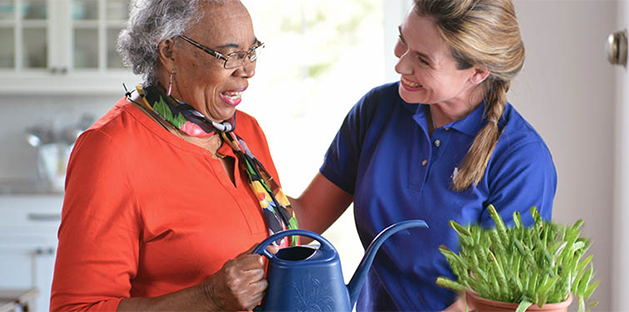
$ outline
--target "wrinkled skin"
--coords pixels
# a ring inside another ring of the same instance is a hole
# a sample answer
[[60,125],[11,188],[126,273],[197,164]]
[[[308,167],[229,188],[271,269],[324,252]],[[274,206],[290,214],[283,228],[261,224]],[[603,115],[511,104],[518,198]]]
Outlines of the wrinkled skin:
[[[226,262],[221,269],[204,283],[204,288],[206,295],[218,311],[234,311],[251,310],[262,301],[268,283],[264,276],[265,275],[263,256],[251,253],[257,245],[254,245],[251,249]],[[270,246],[269,251],[273,253],[278,252],[276,247]]]

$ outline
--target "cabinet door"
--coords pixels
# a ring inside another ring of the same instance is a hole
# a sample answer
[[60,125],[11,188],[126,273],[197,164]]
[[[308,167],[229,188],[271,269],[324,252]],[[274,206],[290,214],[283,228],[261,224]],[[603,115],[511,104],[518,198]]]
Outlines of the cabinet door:
[[63,196],[54,195],[52,196],[0,196],[0,288],[19,288],[28,289],[35,287],[39,290],[39,294],[35,301],[34,311],[49,311],[50,294],[56,253],[57,239],[56,235],[60,222]]
[[2,44],[0,46],[0,70],[8,70],[20,72],[26,70],[45,70],[48,66],[49,59],[48,56],[49,46],[48,29],[50,21],[48,11],[48,5],[47,0],[0,0],[0,36]]
[[48,5],[46,0],[16,0],[19,4],[21,18],[18,18],[17,38],[21,40],[21,47],[19,56],[21,68],[25,70],[30,70],[35,69],[44,70],[48,68],[48,53],[50,41],[48,37],[48,29],[50,20],[48,17]]
[[44,94],[58,93],[65,94],[123,94],[122,82],[132,86],[139,82],[139,77],[134,76],[129,69],[125,68],[116,50],[117,38],[127,19],[131,0],[0,0],[0,94],[22,94],[26,92]]
[[17,12],[15,0],[0,0],[0,42],[3,42],[0,46],[0,70],[13,69],[16,65],[15,37],[16,27],[16,12]]
[[72,44],[72,64],[74,69],[83,69],[98,70],[106,72],[124,69],[123,63],[116,50],[116,40],[124,24],[128,17],[129,4],[129,0],[70,0],[71,30]]
[[34,302],[32,307],[32,311],[49,311],[51,288],[54,268],[56,249],[53,247],[35,247],[22,245],[9,247],[5,246],[0,246],[0,263],[4,264],[0,266],[0,288],[15,289],[30,289],[34,287],[38,289],[39,293]]

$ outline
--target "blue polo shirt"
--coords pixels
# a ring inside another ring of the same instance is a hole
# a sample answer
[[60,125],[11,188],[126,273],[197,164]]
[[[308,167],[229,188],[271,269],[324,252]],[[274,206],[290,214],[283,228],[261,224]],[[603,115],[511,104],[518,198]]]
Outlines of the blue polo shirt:
[[357,311],[433,311],[442,310],[454,302],[456,294],[435,284],[437,277],[444,276],[455,278],[438,247],[443,244],[458,252],[458,235],[448,224],[451,219],[461,224],[480,223],[486,226],[494,226],[486,207],[490,204],[494,205],[506,223],[511,224],[513,211],[520,211],[526,224],[534,223],[529,211],[531,206],[537,206],[544,219],[550,220],[557,181],[556,172],[550,152],[540,136],[511,105],[507,104],[499,124],[502,133],[491,158],[484,176],[477,187],[458,192],[451,190],[452,180],[477,133],[486,122],[482,119],[484,103],[464,118],[439,128],[429,138],[426,115],[427,105],[406,103],[398,95],[398,82],[375,88],[365,95],[350,111],[327,152],[320,172],[334,184],[353,195],[356,227],[362,243],[365,248],[378,233],[391,224],[408,219],[423,219],[429,224],[430,229],[413,229],[393,235],[380,249],[358,301]]

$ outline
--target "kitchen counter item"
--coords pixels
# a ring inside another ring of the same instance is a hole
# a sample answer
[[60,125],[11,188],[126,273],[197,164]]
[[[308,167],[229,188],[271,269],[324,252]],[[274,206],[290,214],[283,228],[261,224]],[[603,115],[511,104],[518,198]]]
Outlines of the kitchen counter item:
[[0,312],[18,312],[18,307],[14,302],[8,301],[0,301]]
[[27,312],[31,311],[32,303],[39,293],[39,292],[35,287],[30,289],[0,289],[0,301],[12,302],[19,306],[21,311]]
[[39,183],[44,184],[48,192],[59,193],[64,191],[66,170],[70,155],[75,142],[79,135],[93,124],[95,118],[90,114],[83,114],[77,122],[66,125],[62,127],[56,127],[51,123],[42,123],[26,128],[26,140],[29,144],[37,149],[37,171]]
[[[269,258],[268,277],[269,284],[266,295],[260,306],[256,307],[253,311],[352,311],[367,276],[368,271],[378,250],[387,238],[398,232],[409,228],[418,227],[428,228],[427,224],[422,220],[408,220],[391,225],[377,235],[367,249],[363,258],[348,285],[344,284],[341,267],[340,259],[336,250],[331,243],[321,236],[313,232],[305,230],[291,230],[279,232],[266,239],[257,246],[253,253],[262,254]],[[265,248],[273,242],[286,236],[302,236],[311,238],[321,244],[318,249],[310,246],[294,246],[282,249],[276,254],[269,253]]]
[[42,177],[47,181],[50,192],[63,192],[65,185],[66,169],[73,146],[65,143],[50,143],[39,146],[38,151],[38,168]]

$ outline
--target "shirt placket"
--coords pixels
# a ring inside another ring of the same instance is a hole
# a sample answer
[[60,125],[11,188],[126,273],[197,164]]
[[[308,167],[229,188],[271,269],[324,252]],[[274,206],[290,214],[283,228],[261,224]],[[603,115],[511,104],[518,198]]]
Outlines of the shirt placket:
[[410,162],[409,187],[410,188],[421,192],[425,183],[433,156],[433,148],[430,139],[428,135],[426,119],[424,113],[418,113],[413,116],[413,118],[419,127],[415,128],[416,134],[414,137],[417,141],[412,147],[411,153],[412,157],[412,161]]

